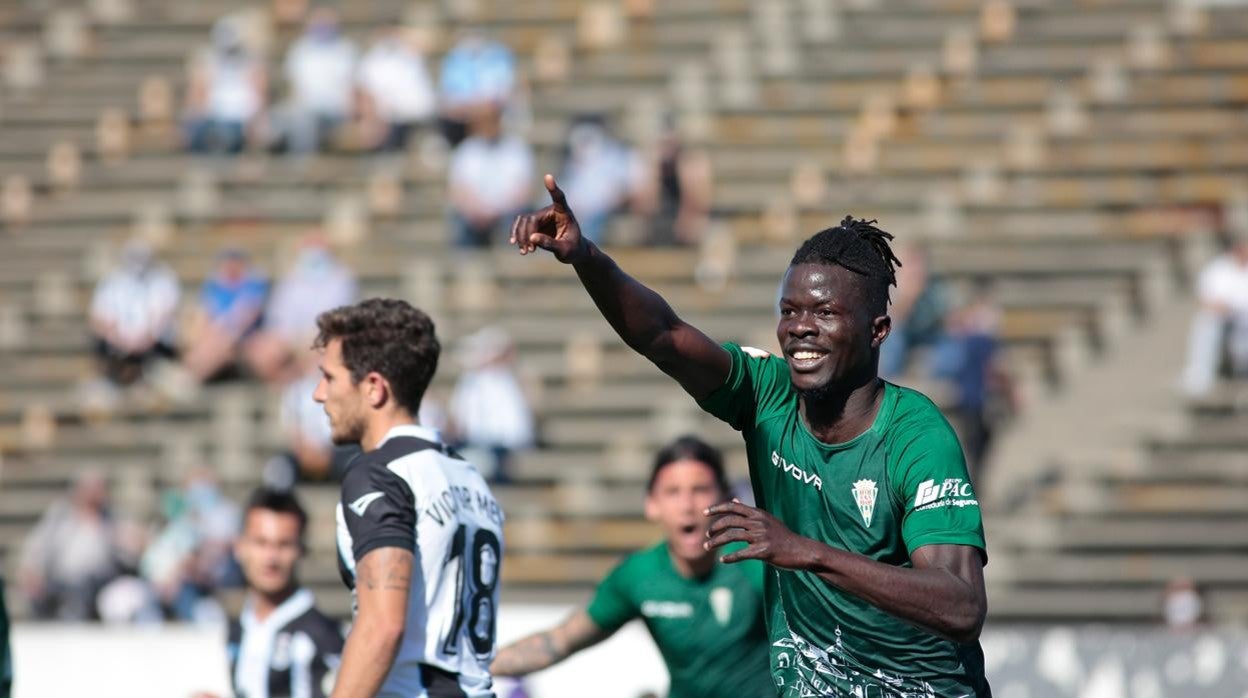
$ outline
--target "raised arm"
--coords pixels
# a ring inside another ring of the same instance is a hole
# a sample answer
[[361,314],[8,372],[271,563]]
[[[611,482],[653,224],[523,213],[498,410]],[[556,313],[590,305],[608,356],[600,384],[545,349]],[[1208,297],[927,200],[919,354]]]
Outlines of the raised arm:
[[597,626],[584,609],[578,609],[560,624],[548,630],[536,633],[510,644],[499,651],[490,668],[492,675],[518,677],[550,667],[577,652],[603,641],[612,634]]
[[581,282],[604,317],[628,346],[648,359],[674,379],[695,399],[705,399],[725,382],[732,366],[728,352],[696,328],[682,321],[663,298],[621,270],[611,258],[590,241],[582,237],[574,215],[552,175],[547,174],[544,181],[553,203],[534,213],[518,216],[511,227],[510,241],[525,255],[541,248],[552,252],[559,261],[573,266]]
[[377,694],[390,670],[404,635],[413,563],[413,552],[399,547],[379,547],[362,556],[356,566],[356,586],[358,612],[346,642],[332,698],[370,697]]

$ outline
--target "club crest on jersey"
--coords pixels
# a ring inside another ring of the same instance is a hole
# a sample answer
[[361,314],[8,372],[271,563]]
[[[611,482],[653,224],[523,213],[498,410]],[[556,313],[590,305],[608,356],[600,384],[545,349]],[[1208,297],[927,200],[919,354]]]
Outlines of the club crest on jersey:
[[733,602],[733,593],[731,589],[724,587],[717,587],[710,593],[709,600],[714,615],[718,623],[722,626],[727,626],[731,618],[731,614]]
[[867,527],[870,527],[873,515],[874,508],[878,493],[878,489],[875,481],[867,479],[855,481],[852,491],[854,498],[864,522]]

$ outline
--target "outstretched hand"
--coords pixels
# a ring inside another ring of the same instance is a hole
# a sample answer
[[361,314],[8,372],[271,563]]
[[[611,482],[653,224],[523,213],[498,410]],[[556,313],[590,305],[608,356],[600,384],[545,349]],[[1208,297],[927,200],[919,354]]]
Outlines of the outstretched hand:
[[509,243],[517,246],[523,256],[540,248],[551,251],[559,262],[574,263],[584,258],[588,253],[588,245],[582,237],[579,225],[567,203],[565,196],[552,175],[548,174],[544,176],[544,184],[552,200],[551,204],[535,212],[517,216],[511,225]]
[[709,550],[734,542],[745,542],[748,546],[722,557],[722,562],[731,563],[749,559],[757,559],[777,567],[788,569],[804,569],[809,561],[809,550],[806,544],[812,541],[794,533],[768,512],[734,500],[719,504],[705,510],[704,515],[715,518],[708,531],[708,540],[703,546]]

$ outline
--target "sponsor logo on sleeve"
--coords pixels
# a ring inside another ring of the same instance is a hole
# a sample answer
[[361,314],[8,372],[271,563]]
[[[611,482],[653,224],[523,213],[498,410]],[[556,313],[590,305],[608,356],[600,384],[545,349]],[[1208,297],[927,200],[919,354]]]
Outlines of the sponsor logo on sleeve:
[[971,483],[961,478],[949,478],[942,481],[931,479],[923,481],[918,487],[914,502],[914,510],[918,511],[946,507],[962,507],[979,505],[974,493]]
[[371,503],[384,496],[384,493],[375,491],[364,495],[358,498],[351,503],[348,507],[358,516],[363,517],[367,509]]

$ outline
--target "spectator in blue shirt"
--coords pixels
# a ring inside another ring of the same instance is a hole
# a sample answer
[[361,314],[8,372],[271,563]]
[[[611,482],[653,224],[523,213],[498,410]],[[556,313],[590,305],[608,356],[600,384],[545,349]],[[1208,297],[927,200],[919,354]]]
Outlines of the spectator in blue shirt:
[[1002,367],[1000,330],[1002,310],[995,298],[991,281],[981,279],[976,281],[970,299],[946,318],[946,333],[932,348],[932,369],[936,377],[949,381],[952,391],[951,420],[962,440],[971,479],[980,477],[1002,415],[1017,411],[1017,401],[1011,377]]
[[262,313],[269,289],[269,281],[252,267],[248,256],[244,251],[232,248],[224,251],[218,256],[216,269],[211,277],[206,280],[201,290],[184,359],[187,370],[201,382],[214,378],[239,358],[247,358],[247,344],[261,324]]
[[476,34],[465,35],[447,54],[442,63],[439,90],[441,116],[440,127],[450,146],[454,147],[467,137],[469,124],[483,111],[500,110],[505,107],[516,86],[516,68],[514,55],[505,45]]

